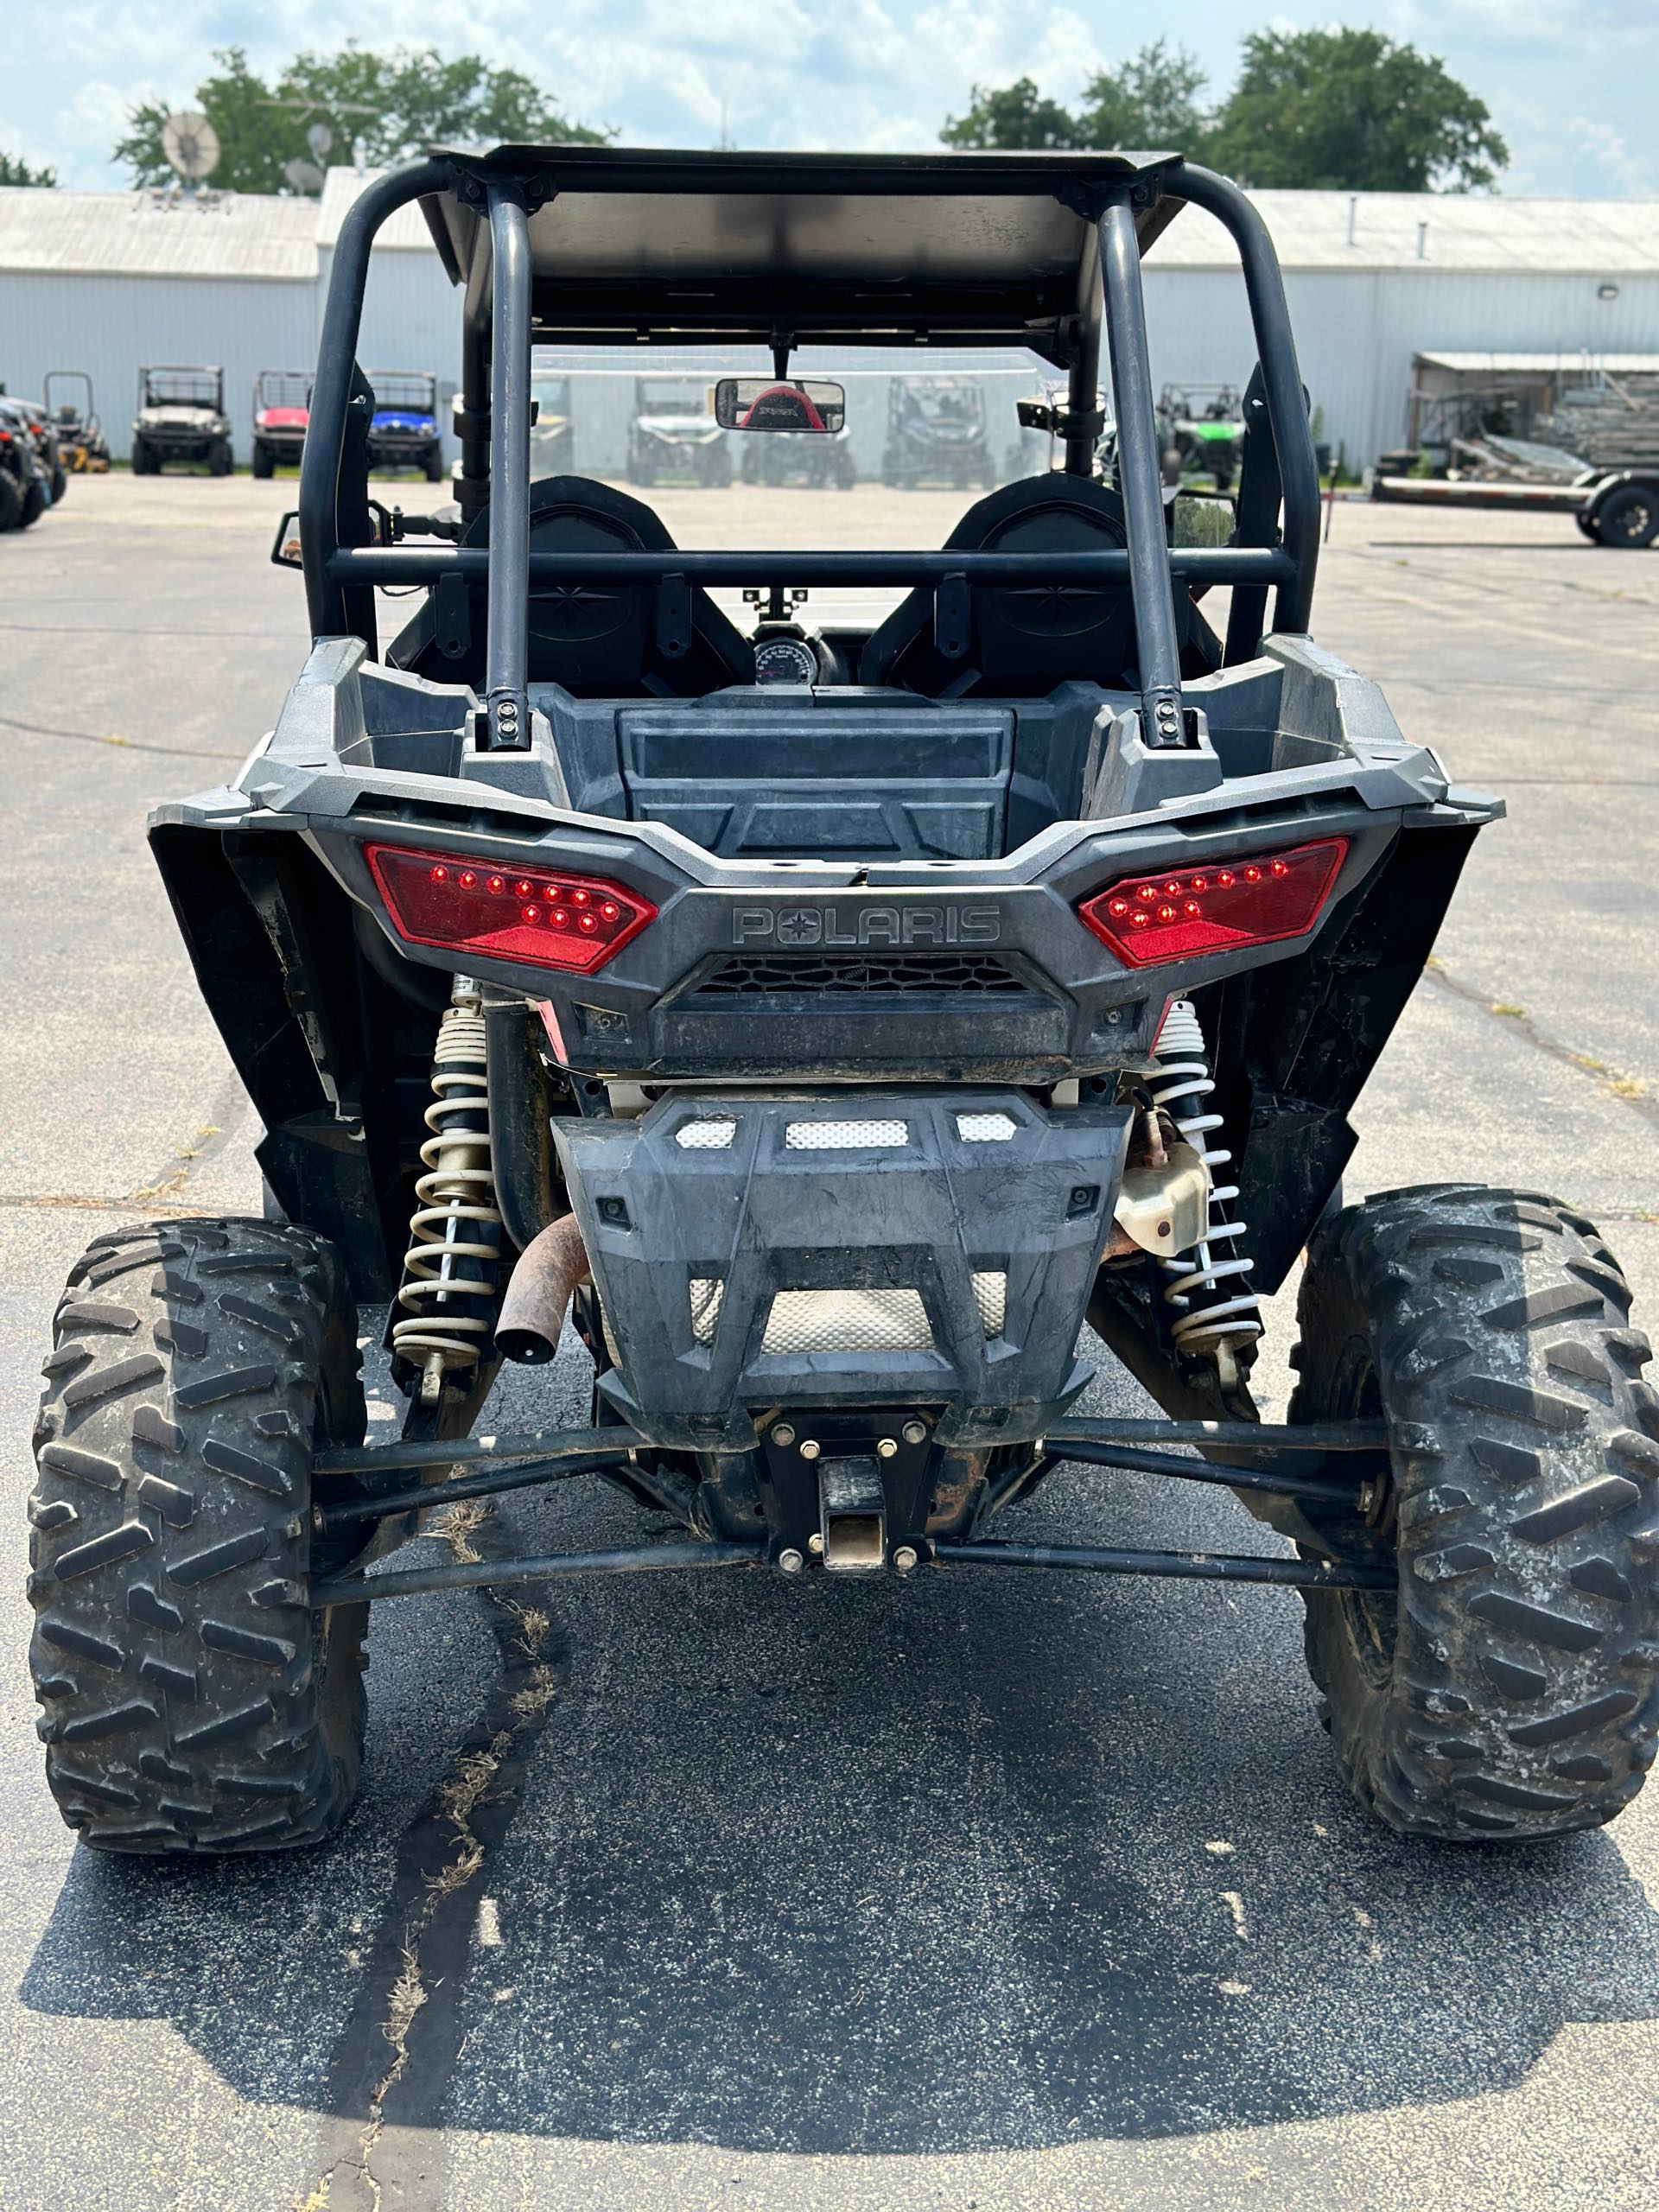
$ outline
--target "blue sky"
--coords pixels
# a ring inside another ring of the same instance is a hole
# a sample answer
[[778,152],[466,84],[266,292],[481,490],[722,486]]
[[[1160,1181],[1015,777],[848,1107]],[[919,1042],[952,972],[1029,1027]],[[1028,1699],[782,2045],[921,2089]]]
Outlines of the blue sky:
[[[411,13],[337,0],[72,0],[48,13],[36,0],[0,0],[0,147],[57,164],[63,183],[95,188],[126,181],[105,158],[130,104],[150,96],[184,105],[217,46],[245,44],[257,66],[273,66],[296,48],[422,41],[524,68],[556,90],[572,115],[611,124],[630,143],[705,145],[726,130],[741,146],[923,147],[933,142],[943,117],[966,105],[972,86],[1029,74],[1056,98],[1071,97],[1092,70],[1128,52],[1155,29],[1142,9],[1064,0],[750,0],[724,6],[648,0],[436,0]],[[1486,100],[1513,153],[1503,188],[1513,194],[1659,194],[1654,95],[1659,86],[1659,0],[1392,0],[1349,16],[1436,54]],[[1306,27],[1334,20],[1326,10],[1238,8],[1190,0],[1174,19],[1220,89],[1228,83],[1243,31],[1265,25]]]

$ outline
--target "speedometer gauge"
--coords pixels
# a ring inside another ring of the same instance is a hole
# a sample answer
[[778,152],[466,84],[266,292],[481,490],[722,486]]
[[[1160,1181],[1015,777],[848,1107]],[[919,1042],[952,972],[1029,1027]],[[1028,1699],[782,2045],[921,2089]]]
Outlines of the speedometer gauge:
[[768,639],[756,645],[754,658],[755,683],[808,687],[816,683],[819,675],[818,658],[810,645],[800,639],[785,636]]

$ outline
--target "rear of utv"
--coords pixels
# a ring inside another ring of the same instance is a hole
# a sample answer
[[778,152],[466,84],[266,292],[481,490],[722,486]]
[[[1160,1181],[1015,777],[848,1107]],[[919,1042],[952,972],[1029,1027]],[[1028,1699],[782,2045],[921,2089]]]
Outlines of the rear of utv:
[[[1306,1605],[1308,1658],[1344,1775],[1394,1827],[1441,1839],[1541,1838],[1609,1820],[1641,1787],[1659,1715],[1659,1422],[1624,1278],[1592,1221],[1546,1195],[1449,1180],[1339,1206],[1354,1103],[1421,971],[1474,836],[1501,811],[1402,734],[1375,686],[1310,641],[1318,484],[1281,283],[1263,225],[1230,183],[1175,157],[694,156],[575,147],[436,154],[369,186],[340,232],[303,456],[300,527],[313,647],[277,723],[235,779],[159,810],[150,835],[200,983],[258,1111],[274,1219],[168,1218],[95,1239],[57,1310],[31,1501],[35,1673],[51,1786],[69,1823],[106,1849],[214,1853],[310,1843],[346,1817],[361,1759],[367,1609],[414,1592],[645,1571],[956,1579],[1040,1568],[1290,1586]],[[834,435],[791,357],[866,343],[1036,351],[1068,382],[1065,467],[975,499],[939,550],[683,550],[646,502],[575,474],[530,479],[531,346],[609,346],[623,330],[641,344],[754,348],[791,435]],[[1140,264],[1185,203],[1217,216],[1239,247],[1254,333],[1236,526],[1226,543],[1190,544],[1166,521]],[[355,362],[374,233],[416,201],[465,303],[457,513],[389,515],[365,490],[377,394]],[[676,1533],[607,1550],[383,1566],[433,1506],[559,1479],[607,1483]],[[1112,1471],[1224,1485],[1278,1538],[1217,1556],[1115,1544]],[[594,1370],[590,1425],[473,1435],[501,1361],[547,1363],[569,1313]],[[1303,1253],[1298,1386],[1285,1421],[1261,1421],[1249,1392],[1262,1306]],[[1104,1471],[1085,1527],[1039,1546],[1001,1517],[1060,1464]],[[357,1312],[385,1303],[402,1436],[366,1446]],[[1140,1419],[1079,1418],[1084,1324],[1162,1409]],[[874,628],[810,628],[802,595],[838,586],[898,594]],[[1101,388],[1116,407],[1111,480],[1094,476]],[[710,594],[764,606],[747,636]],[[378,590],[404,625],[381,641]]]

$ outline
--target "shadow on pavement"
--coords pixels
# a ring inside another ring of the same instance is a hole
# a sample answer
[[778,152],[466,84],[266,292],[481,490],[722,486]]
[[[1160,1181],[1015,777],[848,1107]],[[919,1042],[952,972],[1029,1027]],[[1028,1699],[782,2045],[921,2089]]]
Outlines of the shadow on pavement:
[[[643,1578],[573,1592],[560,1611],[572,1659],[516,1803],[499,1801],[441,2003],[417,2018],[405,2095],[387,2099],[387,2122],[596,2139],[702,2142],[778,2152],[934,2153],[1235,2127],[1491,2092],[1520,2081],[1564,2024],[1654,2018],[1656,1919],[1607,1834],[1523,1852],[1414,1846],[1365,1822],[1335,1780],[1300,1665],[1298,1605],[1290,1595],[982,1574],[906,1587],[787,1585],[772,1577]],[[221,1870],[76,1858],[22,1992],[43,2012],[167,2019],[245,2096],[353,2116],[360,2098],[340,2091],[376,2047],[351,1965],[397,1948],[410,1897],[390,1861],[389,1781],[329,1853]],[[378,1621],[374,1732],[407,1730],[445,1669],[442,1611],[393,1605]],[[1112,1523],[1128,1541],[1249,1544],[1236,1509],[1211,1497],[1170,1498],[1125,1482]],[[537,1508],[526,1533],[551,1546],[626,1518],[590,1497]],[[1033,1534],[1103,1492],[1068,1475],[1027,1509]],[[349,1911],[367,1886],[378,1925]]]

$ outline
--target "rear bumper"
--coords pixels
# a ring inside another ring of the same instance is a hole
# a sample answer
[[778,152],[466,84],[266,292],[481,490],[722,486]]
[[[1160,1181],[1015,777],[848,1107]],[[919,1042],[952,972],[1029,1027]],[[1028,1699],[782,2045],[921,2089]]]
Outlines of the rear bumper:
[[778,1408],[899,1406],[938,1409],[937,1441],[967,1451],[1039,1438],[1089,1379],[1074,1349],[1111,1220],[1130,1122],[1130,1109],[1109,1105],[1048,1112],[1016,1090],[915,1091],[791,1099],[677,1095],[635,1120],[556,1122],[561,1161],[619,1361],[600,1386],[639,1433],[664,1448],[752,1448],[756,1416]]

